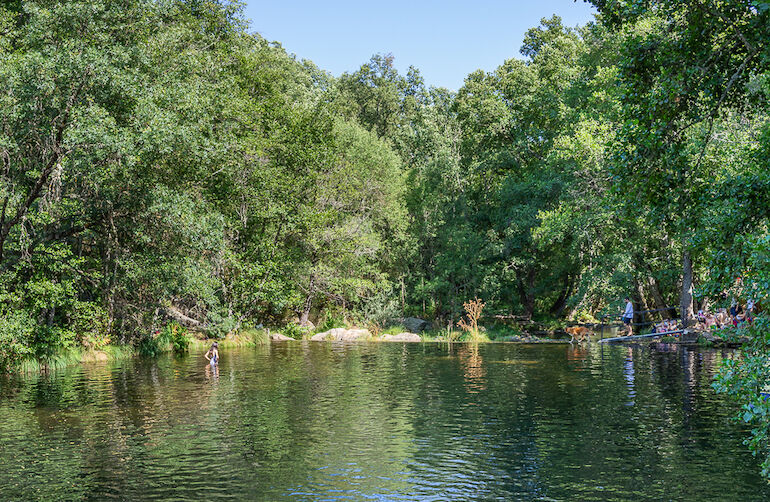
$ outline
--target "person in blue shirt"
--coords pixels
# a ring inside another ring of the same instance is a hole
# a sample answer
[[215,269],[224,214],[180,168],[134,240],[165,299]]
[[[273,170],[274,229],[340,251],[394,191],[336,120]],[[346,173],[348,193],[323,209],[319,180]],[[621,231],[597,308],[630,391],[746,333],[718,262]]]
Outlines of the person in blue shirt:
[[633,318],[634,312],[633,305],[629,297],[625,298],[626,305],[625,310],[622,316],[622,320],[628,331],[626,336],[630,336],[633,334],[632,327],[631,323]]

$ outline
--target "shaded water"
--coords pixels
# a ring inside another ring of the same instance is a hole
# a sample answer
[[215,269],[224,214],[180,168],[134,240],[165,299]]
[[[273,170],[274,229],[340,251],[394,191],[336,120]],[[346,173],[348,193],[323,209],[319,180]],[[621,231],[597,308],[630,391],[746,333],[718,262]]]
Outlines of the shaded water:
[[733,352],[682,348],[667,352],[640,348],[550,345],[337,344],[300,342],[222,351],[218,371],[212,371],[200,354],[148,361],[133,360],[117,365],[85,365],[50,376],[12,377],[0,381],[0,500],[166,499],[357,500],[768,500],[770,491],[758,475],[758,463],[741,443],[746,433],[729,418],[735,411],[709,387],[720,360]]

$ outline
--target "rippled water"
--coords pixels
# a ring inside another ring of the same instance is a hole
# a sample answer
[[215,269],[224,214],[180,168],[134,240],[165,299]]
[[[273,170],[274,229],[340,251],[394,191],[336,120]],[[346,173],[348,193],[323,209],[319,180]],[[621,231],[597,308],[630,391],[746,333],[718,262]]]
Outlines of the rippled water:
[[729,418],[735,411],[709,387],[720,360],[735,353],[681,348],[672,352],[592,345],[589,349],[546,345],[335,344],[315,342],[279,344],[253,349],[222,350],[219,371],[212,371],[200,354],[149,361],[133,360],[117,365],[91,364],[47,376],[10,377],[0,381],[0,500],[208,499],[323,500],[768,500],[770,491],[758,474],[758,463],[741,444],[746,432]]

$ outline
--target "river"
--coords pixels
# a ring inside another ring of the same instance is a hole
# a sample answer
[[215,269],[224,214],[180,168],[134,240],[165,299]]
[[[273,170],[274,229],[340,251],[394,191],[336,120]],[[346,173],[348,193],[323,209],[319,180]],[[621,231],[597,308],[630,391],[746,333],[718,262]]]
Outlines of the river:
[[747,431],[731,419],[735,408],[709,387],[721,360],[735,352],[679,347],[664,349],[590,346],[490,344],[436,344],[294,342],[254,348],[222,349],[219,367],[212,370],[200,353],[179,357],[87,364],[47,375],[14,375],[0,378],[0,500],[242,500],[769,500],[770,490],[759,474],[759,463],[742,443]]

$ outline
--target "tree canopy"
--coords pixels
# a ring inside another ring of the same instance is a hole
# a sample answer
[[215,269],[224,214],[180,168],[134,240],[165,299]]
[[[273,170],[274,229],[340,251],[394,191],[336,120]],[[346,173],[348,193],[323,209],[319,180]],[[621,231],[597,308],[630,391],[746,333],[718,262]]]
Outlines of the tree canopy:
[[620,299],[629,294],[640,309],[678,306],[685,321],[699,307],[729,302],[723,293],[738,276],[757,277],[756,244],[766,238],[768,215],[769,3],[746,2],[595,1],[597,19],[583,27],[568,27],[555,15],[527,32],[521,50],[492,71],[471,72],[458,92],[427,86],[417,68],[400,75],[390,54],[376,54],[356,71],[335,77],[248,30],[239,2],[186,0],[70,1],[20,0],[0,6],[0,317],[0,336],[9,358],[43,354],[61,347],[135,341],[174,319],[216,337],[252,325],[311,324],[338,317],[356,325],[416,314],[442,326],[459,321],[466,300],[483,297],[488,312],[552,319],[594,319],[616,312]]

